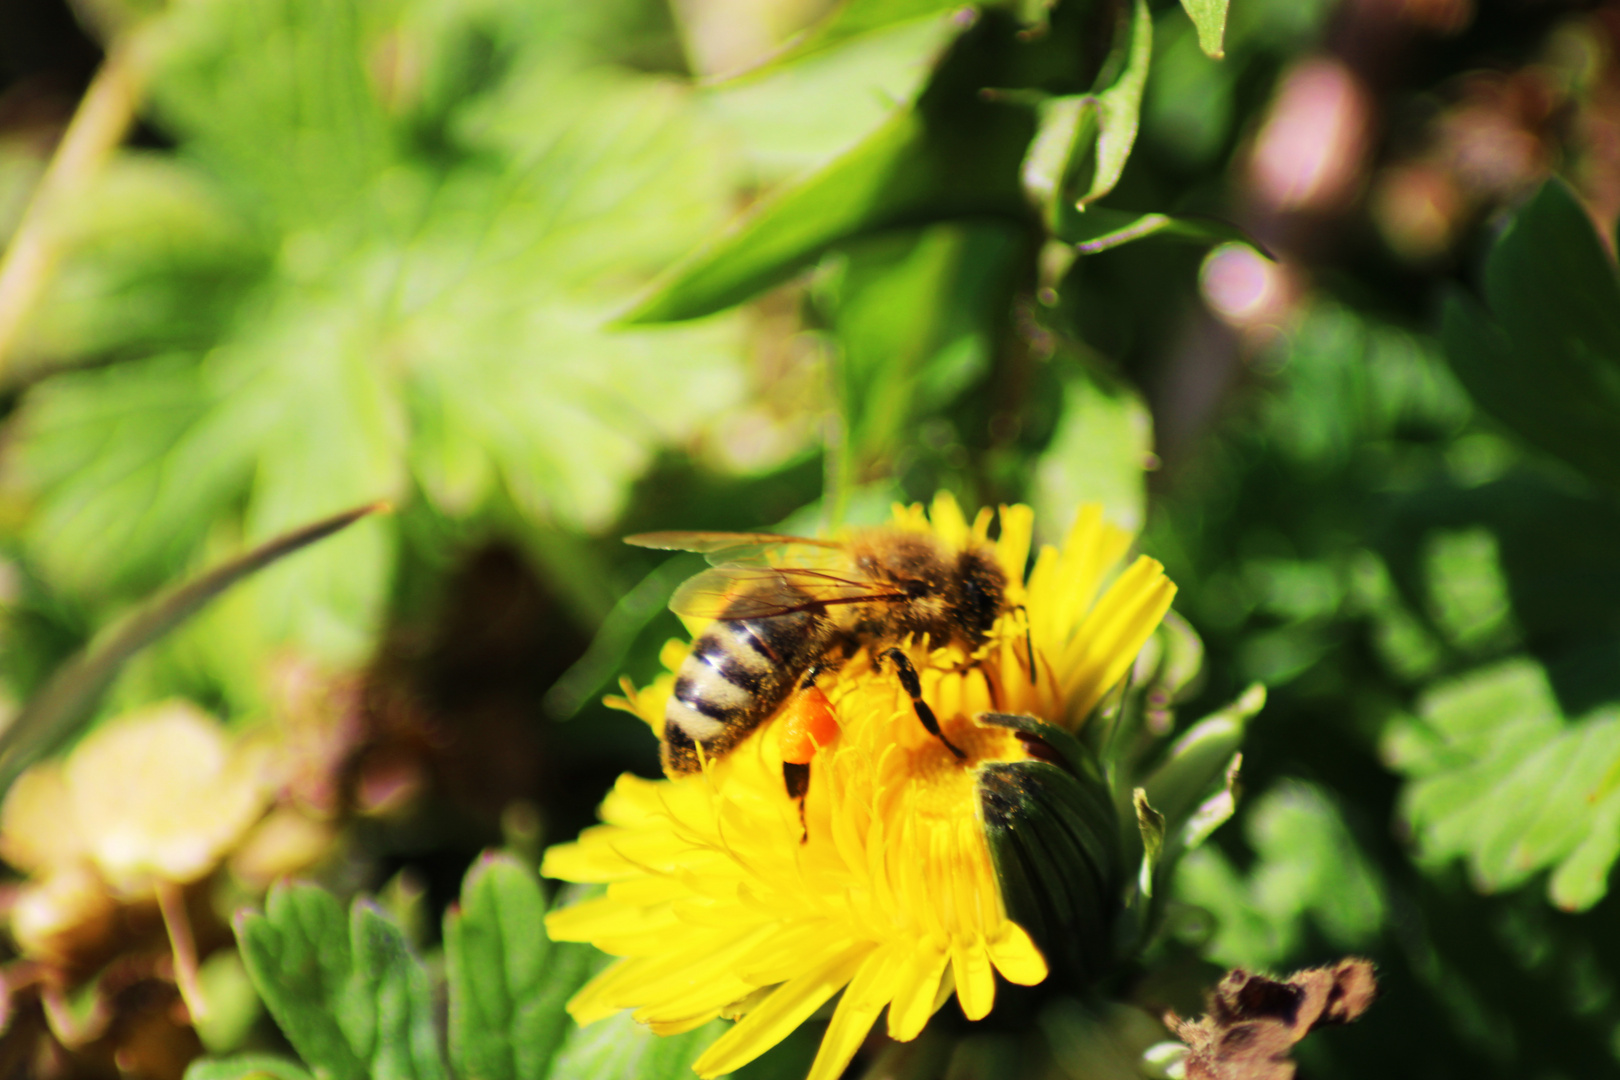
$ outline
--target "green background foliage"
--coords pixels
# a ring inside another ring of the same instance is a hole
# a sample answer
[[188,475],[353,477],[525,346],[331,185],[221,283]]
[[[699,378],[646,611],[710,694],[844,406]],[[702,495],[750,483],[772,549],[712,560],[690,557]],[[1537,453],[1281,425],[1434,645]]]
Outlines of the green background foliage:
[[[273,1025],[246,1017],[189,1077],[682,1077],[713,1031],[657,1039],[622,1016],[580,1032],[558,1010],[602,958],[539,933],[550,888],[529,873],[540,845],[572,837],[620,770],[656,773],[655,743],[641,724],[598,704],[622,673],[645,683],[678,625],[663,601],[700,563],[621,546],[621,535],[649,529],[823,529],[882,520],[890,503],[952,490],[967,507],[1029,501],[1048,541],[1090,500],[1165,563],[1204,657],[1145,697],[1143,727],[1173,737],[1262,684],[1266,708],[1199,731],[1215,778],[1243,737],[1236,817],[1154,886],[1164,934],[1114,990],[1147,1010],[1193,1009],[1220,964],[1284,971],[1359,952],[1377,961],[1387,997],[1364,1021],[1301,1048],[1307,1075],[1592,1076],[1616,1068],[1620,939],[1608,885],[1620,847],[1620,279],[1614,263],[1615,165],[1590,134],[1620,123],[1615,5],[1406,5],[1398,18],[1348,0],[763,3],[730,8],[714,0],[210,0],[136,5],[109,0],[75,9],[94,35],[140,35],[146,78],[135,135],[47,224],[61,260],[0,372],[1,691],[20,703],[152,593],[301,523],[380,498],[396,506],[240,586],[125,668],[96,716],[185,695],[239,728],[285,722],[288,664],[361,688],[345,777],[413,777],[410,807],[353,815],[340,859],[235,922],[243,963]],[[1013,1001],[979,1030],[943,1012],[905,1067],[942,1076],[1005,1058],[1024,1071],[1134,1068],[1136,1029],[1111,1004]],[[1363,118],[1341,187],[1267,189],[1263,163],[1289,103]],[[0,238],[16,228],[45,153],[0,114]],[[1155,749],[1136,761],[1152,806],[1181,828],[1207,792],[1160,794]],[[804,1036],[749,1068],[758,1078],[801,1074],[815,1043]],[[103,46],[44,0],[35,40]],[[1005,1057],[1023,1016],[1037,1015],[1046,1056]],[[1225,267],[1272,291],[1222,307]],[[7,93],[35,93],[31,64],[6,54]],[[756,35],[747,49],[703,30],[724,23]],[[1195,652],[1179,629],[1154,647]]]

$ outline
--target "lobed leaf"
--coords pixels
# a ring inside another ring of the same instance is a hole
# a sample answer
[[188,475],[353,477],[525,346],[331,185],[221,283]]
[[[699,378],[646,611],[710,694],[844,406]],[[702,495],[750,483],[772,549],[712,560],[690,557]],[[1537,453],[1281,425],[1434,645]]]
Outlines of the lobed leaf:
[[1606,893],[1609,871],[1620,849],[1615,825],[1620,821],[1620,792],[1615,763],[1620,760],[1620,711],[1603,707],[1572,723],[1563,716],[1540,664],[1518,657],[1433,687],[1420,699],[1418,715],[1392,728],[1383,743],[1385,756],[1406,779],[1400,811],[1417,842],[1420,858],[1435,862],[1464,859],[1477,886],[1486,892],[1510,888],[1550,869],[1549,895],[1555,904],[1570,911],[1590,907]]
[[225,1058],[215,1059],[204,1058],[193,1061],[184,1074],[184,1080],[314,1080],[312,1074],[298,1063],[268,1054],[248,1053]]
[[543,928],[546,904],[536,875],[509,855],[489,853],[482,857],[468,873],[460,904],[446,913],[444,941],[449,993],[449,1050],[455,1074],[463,1080],[523,1080],[543,1076],[571,1026],[563,1006],[591,972],[593,952],[580,946],[551,944]]
[[1620,490],[1620,279],[1588,215],[1569,186],[1557,178],[1549,181],[1510,221],[1487,259],[1484,286],[1486,307],[1457,292],[1446,302],[1441,335],[1452,369],[1484,409],[1532,444],[1566,461],[1601,485]]
[[237,918],[237,935],[245,963],[264,1003],[300,1056],[317,1074],[339,1080],[441,1080],[448,1076],[440,1059],[427,971],[408,947],[400,930],[371,903],[356,903],[347,917],[333,896],[313,885],[295,884],[273,888],[263,913],[246,912]]

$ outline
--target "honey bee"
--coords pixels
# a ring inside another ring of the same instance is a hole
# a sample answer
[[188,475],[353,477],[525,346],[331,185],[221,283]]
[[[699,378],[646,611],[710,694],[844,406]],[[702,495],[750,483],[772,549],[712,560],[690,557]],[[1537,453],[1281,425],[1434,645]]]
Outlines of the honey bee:
[[682,584],[669,603],[675,613],[715,620],[697,636],[679,671],[666,709],[662,754],[663,768],[672,778],[700,770],[700,753],[711,761],[725,755],[752,730],[782,710],[790,726],[784,737],[784,780],[791,797],[803,797],[815,748],[837,730],[830,703],[815,685],[816,676],[868,646],[877,663],[891,663],[924,728],[960,758],[964,753],[947,739],[922,695],[917,672],[897,644],[912,636],[926,636],[935,648],[955,641],[974,651],[985,642],[998,617],[1009,609],[1006,577],[989,546],[975,543],[953,552],[929,534],[886,528],[861,531],[843,542],[761,533],[662,532],[629,536],[626,542],[643,547],[704,553],[715,566]]

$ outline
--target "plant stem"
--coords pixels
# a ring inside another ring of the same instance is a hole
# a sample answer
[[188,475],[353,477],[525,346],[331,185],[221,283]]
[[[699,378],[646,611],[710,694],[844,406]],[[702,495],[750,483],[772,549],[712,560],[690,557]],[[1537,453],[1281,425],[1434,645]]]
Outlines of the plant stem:
[[53,226],[57,209],[85,188],[123,139],[132,122],[142,80],[137,55],[141,34],[127,34],[113,43],[81,101],[27,207],[17,229],[0,260],[0,373],[5,369],[27,317],[50,280],[59,255],[59,239]]
[[188,915],[182,886],[172,881],[159,881],[155,887],[158,905],[170,939],[173,954],[176,985],[190,1015],[191,1022],[195,1025],[204,1015],[205,1006],[198,977],[199,963],[195,941]]

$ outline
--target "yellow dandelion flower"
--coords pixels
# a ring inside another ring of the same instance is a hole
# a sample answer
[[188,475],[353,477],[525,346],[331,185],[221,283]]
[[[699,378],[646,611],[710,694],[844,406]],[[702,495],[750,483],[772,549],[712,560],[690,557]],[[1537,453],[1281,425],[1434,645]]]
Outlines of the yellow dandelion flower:
[[[1103,521],[1098,507],[1084,507],[1061,548],[1043,547],[1026,579],[1034,516],[1026,506],[1003,507],[994,551],[1008,577],[1008,608],[975,656],[962,647],[907,643],[924,696],[961,758],[925,731],[898,680],[865,649],[817,682],[832,703],[840,731],[816,751],[803,811],[784,789],[781,725],[767,722],[700,774],[656,782],[623,775],[600,809],[604,824],[547,853],[542,872],[562,880],[607,884],[605,895],[553,913],[546,924],[554,940],[585,941],[622,958],[581,990],[568,1007],[581,1025],[627,1008],[661,1034],[684,1032],[722,1016],[738,1020],[694,1065],[704,1078],[731,1072],[769,1049],[842,990],[809,1080],[830,1080],[840,1074],[885,1008],[891,1037],[912,1040],[954,992],[966,1017],[980,1019],[993,1007],[997,972],[1010,982],[1029,986],[1046,979],[1049,964],[1025,927],[1009,918],[986,833],[980,785],[993,769],[1033,759],[1031,743],[1012,728],[983,720],[985,714],[1020,714],[1072,732],[1118,682],[1163,616],[1175,591],[1158,562],[1142,557],[1104,588],[1131,539]],[[930,531],[950,548],[989,543],[990,512],[969,524],[953,499],[940,495],[931,508],[896,508],[897,527]],[[662,731],[665,705],[686,646],[671,642],[662,659],[671,672],[616,701]],[[1038,670],[1032,681],[1027,657],[1032,645]]]

